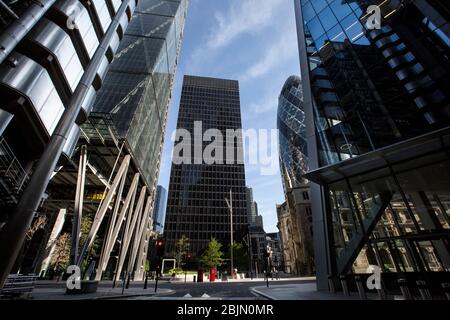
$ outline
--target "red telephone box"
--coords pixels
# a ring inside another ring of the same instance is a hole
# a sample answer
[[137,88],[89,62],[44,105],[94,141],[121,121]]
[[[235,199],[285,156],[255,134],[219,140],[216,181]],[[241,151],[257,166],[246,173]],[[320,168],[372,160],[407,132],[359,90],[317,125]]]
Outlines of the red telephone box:
[[215,282],[216,276],[216,268],[210,268],[210,282]]

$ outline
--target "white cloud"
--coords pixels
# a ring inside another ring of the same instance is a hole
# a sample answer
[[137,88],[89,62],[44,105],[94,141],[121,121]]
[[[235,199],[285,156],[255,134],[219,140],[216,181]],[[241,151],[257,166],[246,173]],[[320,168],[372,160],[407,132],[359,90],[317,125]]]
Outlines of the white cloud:
[[215,16],[217,23],[216,27],[212,31],[207,43],[209,48],[217,48],[225,46],[242,34],[250,32],[256,32],[260,31],[277,20],[276,11],[281,5],[284,0],[235,0],[230,6],[228,11],[224,14],[216,12]]
[[274,81],[268,92],[267,90],[264,96],[262,96],[260,101],[252,103],[249,108],[250,108],[251,114],[259,114],[266,113],[270,111],[276,110],[278,106],[278,101],[279,91],[281,90],[281,86],[280,85],[276,85],[277,81]]
[[246,81],[255,79],[266,74],[280,66],[285,65],[287,61],[293,58],[297,58],[297,54],[298,50],[297,43],[296,33],[293,31],[284,33],[280,36],[279,41],[275,43],[270,43],[264,55],[257,61],[249,67],[246,70],[241,77],[240,81]]

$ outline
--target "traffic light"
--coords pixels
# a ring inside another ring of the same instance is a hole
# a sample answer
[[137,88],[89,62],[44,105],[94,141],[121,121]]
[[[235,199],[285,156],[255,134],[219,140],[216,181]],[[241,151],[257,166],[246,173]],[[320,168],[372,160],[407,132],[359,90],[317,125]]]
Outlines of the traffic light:
[[162,258],[164,254],[164,241],[161,239],[160,239],[156,241],[156,253],[159,258]]

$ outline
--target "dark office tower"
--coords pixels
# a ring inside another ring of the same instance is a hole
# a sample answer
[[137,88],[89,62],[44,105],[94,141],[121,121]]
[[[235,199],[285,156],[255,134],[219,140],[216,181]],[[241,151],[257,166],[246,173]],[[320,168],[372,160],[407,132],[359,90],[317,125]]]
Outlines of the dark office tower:
[[[239,241],[245,236],[247,227],[247,210],[245,180],[245,175],[242,154],[239,150],[242,146],[242,135],[237,133],[237,139],[232,139],[228,149],[234,153],[234,159],[231,158],[211,164],[206,164],[205,160],[194,153],[196,149],[204,150],[211,142],[194,139],[194,121],[197,125],[201,122],[202,130],[200,134],[210,129],[218,129],[223,135],[223,144],[224,150],[226,145],[226,130],[241,130],[241,122],[239,85],[237,81],[191,76],[184,76],[177,127],[178,130],[187,130],[192,136],[192,152],[189,156],[185,154],[181,155],[188,159],[181,164],[172,163],[164,234],[165,234],[168,252],[173,252],[175,241],[185,235],[190,239],[190,247],[193,255],[198,256],[207,245],[213,236],[225,245],[230,244],[230,215],[225,198],[230,198],[230,190],[232,191],[233,221],[234,241]],[[174,158],[181,156],[174,153]]]
[[[335,281],[350,272],[365,273],[368,265],[379,265],[385,274],[385,285],[390,288],[399,288],[395,278],[400,273],[407,273],[408,280],[415,282],[419,273],[428,272],[429,288],[439,288],[439,283],[450,269],[450,169],[449,149],[450,119],[450,50],[449,3],[444,1],[355,1],[295,0],[309,164],[309,171],[305,177],[312,182],[313,229],[318,285],[318,289],[328,289],[328,275]],[[375,24],[378,10],[381,14],[380,25]]]
[[292,76],[286,80],[279,97],[277,125],[279,132],[279,145],[280,167],[286,202],[285,213],[279,216],[281,220],[279,226],[281,235],[291,253],[287,266],[291,273],[306,276],[312,275],[314,271],[312,236],[312,218],[309,197],[309,183],[303,176],[308,170],[308,164],[305,119],[305,114],[303,108],[303,97],[300,77]]
[[154,231],[160,234],[162,234],[164,225],[165,218],[165,214],[167,199],[167,192],[165,188],[159,185],[158,185],[156,190],[155,203],[153,210],[153,225]]

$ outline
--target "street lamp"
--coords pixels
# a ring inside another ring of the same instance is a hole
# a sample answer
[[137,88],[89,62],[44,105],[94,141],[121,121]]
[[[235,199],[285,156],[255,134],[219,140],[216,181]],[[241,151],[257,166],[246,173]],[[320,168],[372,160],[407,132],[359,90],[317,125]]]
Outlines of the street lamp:
[[230,245],[230,249],[231,267],[231,275],[233,279],[234,266],[233,255],[233,242],[234,244],[233,235],[233,217],[232,198],[232,191],[230,188],[230,200],[228,200],[225,196],[225,200],[229,209],[230,213],[230,233],[231,235],[230,239],[231,239]]

